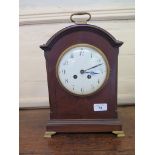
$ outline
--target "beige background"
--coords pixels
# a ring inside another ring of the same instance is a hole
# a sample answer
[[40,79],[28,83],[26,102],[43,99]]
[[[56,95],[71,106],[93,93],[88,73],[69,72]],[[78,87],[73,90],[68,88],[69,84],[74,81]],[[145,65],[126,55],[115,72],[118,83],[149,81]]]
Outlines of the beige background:
[[20,0],[20,15],[19,19],[20,23],[20,107],[48,106],[48,96],[46,74],[45,62],[43,52],[38,46],[44,43],[55,33],[61,29],[72,24],[69,20],[70,14],[77,11],[89,11],[92,15],[92,20],[88,24],[93,24],[101,27],[105,29],[111,33],[115,38],[124,42],[124,45],[120,49],[119,57],[118,80],[118,104],[123,104],[134,103],[134,82],[135,78],[134,71],[134,59],[135,55],[134,42],[134,2],[130,0],[122,1],[124,0],[118,0],[117,2],[112,0],[104,2],[100,0],[96,1],[90,0],[88,3],[88,0],[84,1],[80,0],[77,2],[70,0],[52,1],[48,0],[44,1],[24,0]]

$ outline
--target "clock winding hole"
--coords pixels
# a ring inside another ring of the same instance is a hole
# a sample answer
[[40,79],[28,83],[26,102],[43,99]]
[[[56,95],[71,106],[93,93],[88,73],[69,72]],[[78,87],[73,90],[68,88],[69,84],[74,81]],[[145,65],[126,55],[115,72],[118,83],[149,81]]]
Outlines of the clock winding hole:
[[73,75],[73,78],[76,79],[77,79],[77,75]]

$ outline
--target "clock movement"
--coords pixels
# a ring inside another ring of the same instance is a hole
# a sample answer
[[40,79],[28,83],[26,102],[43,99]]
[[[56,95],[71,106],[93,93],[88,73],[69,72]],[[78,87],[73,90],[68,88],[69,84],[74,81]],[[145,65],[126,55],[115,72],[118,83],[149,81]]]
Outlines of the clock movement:
[[[112,132],[118,136],[124,136],[122,129],[122,127],[117,115],[117,78],[118,58],[119,48],[123,43],[123,42],[116,40],[110,33],[99,27],[85,23],[92,18],[91,17],[90,13],[80,12],[78,13],[72,14],[70,18],[75,24],[64,28],[51,37],[46,44],[41,45],[40,47],[44,52],[46,63],[48,87],[50,110],[50,119],[47,124],[46,128],[45,137],[49,137],[56,133],[66,133],[89,132]],[[86,21],[76,21],[73,19],[74,15],[86,15],[90,16]]]

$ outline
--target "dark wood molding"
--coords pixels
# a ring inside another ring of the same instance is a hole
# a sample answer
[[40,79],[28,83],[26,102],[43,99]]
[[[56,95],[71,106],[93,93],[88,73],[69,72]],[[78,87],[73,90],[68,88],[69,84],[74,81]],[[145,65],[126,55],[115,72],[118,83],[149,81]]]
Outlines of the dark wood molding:
[[55,119],[48,121],[47,128],[46,126],[47,131],[51,131],[51,130],[55,132],[104,132],[117,131],[121,131],[122,129],[122,127],[120,121],[117,119]]
[[110,33],[103,29],[94,25],[85,24],[83,25],[84,24],[81,24],[77,25],[72,25],[63,29],[58,32],[48,40],[46,44],[41,45],[40,48],[45,51],[50,51],[52,47],[57,41],[57,40],[61,38],[61,36],[68,35],[70,33],[80,31],[88,31],[96,33],[107,39],[111,44],[114,47],[119,47],[124,43],[121,41],[119,41],[114,38]]

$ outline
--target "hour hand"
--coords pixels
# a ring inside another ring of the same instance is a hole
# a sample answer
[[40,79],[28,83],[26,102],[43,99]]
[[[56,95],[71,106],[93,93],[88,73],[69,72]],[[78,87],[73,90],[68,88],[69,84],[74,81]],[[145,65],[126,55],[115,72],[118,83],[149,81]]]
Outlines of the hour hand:
[[96,74],[100,74],[92,71],[88,72],[87,71],[83,73],[90,73],[91,75]]

